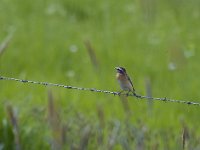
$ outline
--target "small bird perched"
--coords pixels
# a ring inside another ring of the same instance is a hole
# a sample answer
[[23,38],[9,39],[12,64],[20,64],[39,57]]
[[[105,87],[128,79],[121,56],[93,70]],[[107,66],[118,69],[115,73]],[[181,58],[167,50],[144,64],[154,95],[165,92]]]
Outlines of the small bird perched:
[[120,86],[123,91],[119,92],[122,93],[124,91],[128,91],[127,95],[129,92],[133,92],[134,96],[135,94],[135,90],[133,86],[133,84],[130,78],[127,73],[125,68],[121,67],[115,67],[116,71],[117,71],[116,78],[118,81]]

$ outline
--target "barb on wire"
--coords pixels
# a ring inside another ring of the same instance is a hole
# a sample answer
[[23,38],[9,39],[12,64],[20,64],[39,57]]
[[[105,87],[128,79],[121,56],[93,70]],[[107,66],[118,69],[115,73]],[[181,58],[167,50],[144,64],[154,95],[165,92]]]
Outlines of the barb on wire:
[[118,92],[113,91],[101,90],[94,88],[87,88],[71,86],[67,85],[59,84],[44,82],[35,81],[19,79],[15,78],[0,76],[0,80],[11,80],[19,82],[26,83],[37,84],[45,86],[52,86],[64,88],[68,89],[81,90],[94,92],[98,92],[103,93],[115,95],[123,95],[135,97],[139,99],[147,99],[159,101],[168,102],[181,103],[191,105],[195,105],[200,106],[200,103],[196,102],[181,100],[170,99],[165,97],[163,98],[159,98],[144,96],[139,95],[134,93],[132,94],[125,94]]

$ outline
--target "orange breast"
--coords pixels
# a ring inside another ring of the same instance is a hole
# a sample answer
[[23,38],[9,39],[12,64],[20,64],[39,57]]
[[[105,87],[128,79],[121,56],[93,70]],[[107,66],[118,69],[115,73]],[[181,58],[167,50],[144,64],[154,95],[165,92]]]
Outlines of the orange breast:
[[122,90],[131,91],[133,91],[134,90],[130,82],[131,81],[129,81],[127,76],[119,73],[118,74],[117,72],[116,77],[119,83]]
[[120,80],[127,80],[127,77],[126,76],[119,73],[117,73],[116,76],[117,79]]

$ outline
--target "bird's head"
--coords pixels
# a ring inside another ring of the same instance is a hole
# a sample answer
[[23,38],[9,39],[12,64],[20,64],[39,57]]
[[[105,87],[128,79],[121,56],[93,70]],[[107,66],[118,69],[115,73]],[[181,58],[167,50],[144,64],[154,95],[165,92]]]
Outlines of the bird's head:
[[126,69],[122,67],[115,67],[115,68],[117,72],[118,73],[122,74],[126,74]]

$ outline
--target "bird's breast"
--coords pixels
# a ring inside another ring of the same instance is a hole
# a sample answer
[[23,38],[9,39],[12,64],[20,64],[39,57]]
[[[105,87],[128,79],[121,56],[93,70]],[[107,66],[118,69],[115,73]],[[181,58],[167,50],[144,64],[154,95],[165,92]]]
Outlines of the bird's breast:
[[127,80],[126,76],[122,74],[118,73],[116,75],[116,79],[119,80]]
[[133,90],[133,88],[130,82],[127,77],[128,76],[122,75],[124,74],[117,73],[116,76],[117,79],[121,88],[124,90]]

